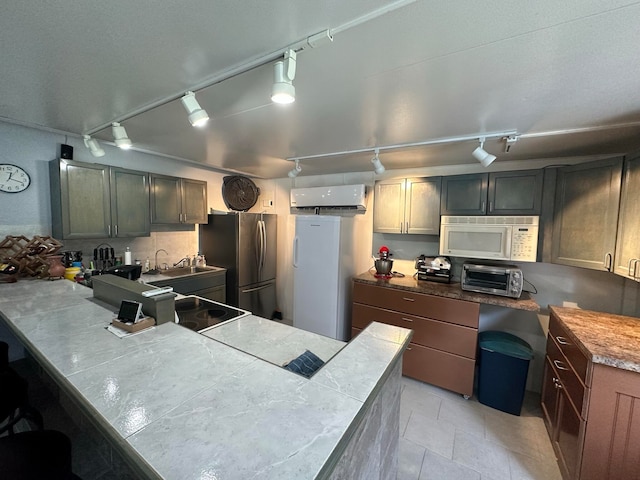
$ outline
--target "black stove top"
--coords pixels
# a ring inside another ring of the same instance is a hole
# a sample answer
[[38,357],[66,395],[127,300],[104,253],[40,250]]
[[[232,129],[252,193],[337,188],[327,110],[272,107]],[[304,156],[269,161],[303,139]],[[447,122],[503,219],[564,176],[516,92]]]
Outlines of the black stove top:
[[195,296],[188,296],[183,298],[175,300],[175,308],[178,318],[178,324],[195,331],[201,331],[230,319],[246,314],[247,312],[233,307],[208,300]]

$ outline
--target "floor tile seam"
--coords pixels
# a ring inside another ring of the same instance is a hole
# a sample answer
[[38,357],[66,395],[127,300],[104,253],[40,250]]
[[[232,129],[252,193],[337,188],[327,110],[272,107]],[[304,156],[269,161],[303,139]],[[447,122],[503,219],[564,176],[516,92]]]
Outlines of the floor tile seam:
[[[550,468],[554,468],[554,467],[558,469],[558,474],[560,474],[559,466],[558,465],[557,460],[555,457],[551,458],[536,458],[528,457],[544,466],[541,469],[546,470]],[[514,472],[515,466],[512,464],[517,461],[512,452],[509,456],[509,467],[510,473],[512,478],[514,478]],[[517,452],[513,452],[525,456],[525,455]],[[560,479],[561,477],[560,475],[556,478]]]
[[[424,449],[429,451],[431,453],[451,462],[459,466],[477,473],[482,477],[482,472],[479,471],[472,467],[468,465],[463,464],[457,461],[453,458],[448,458],[435,451],[430,449],[426,447],[423,447]],[[422,466],[421,464],[421,470],[420,470],[422,473],[422,467],[424,464],[425,457],[423,454]]]

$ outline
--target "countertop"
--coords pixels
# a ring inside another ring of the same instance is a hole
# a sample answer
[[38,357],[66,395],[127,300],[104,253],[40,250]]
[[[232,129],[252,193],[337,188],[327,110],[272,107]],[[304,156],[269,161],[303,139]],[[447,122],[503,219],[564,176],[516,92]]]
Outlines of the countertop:
[[[326,478],[366,411],[368,403],[403,352],[411,337],[410,330],[374,323],[340,350],[310,380],[232,347],[172,323],[166,323],[134,336],[120,339],[105,329],[117,309],[94,299],[90,289],[69,281],[22,280],[16,283],[0,285],[0,317],[47,372],[97,424],[110,441],[134,464],[142,477],[176,479],[224,478],[285,479]],[[296,329],[275,323],[279,332],[287,328],[295,334]],[[272,342],[271,347],[278,350],[278,342]]]
[[512,298],[465,291],[461,290],[460,283],[449,283],[449,284],[418,280],[412,276],[398,277],[393,277],[389,279],[378,279],[369,271],[354,277],[354,282],[393,288],[403,290],[407,290],[419,293],[445,297],[483,304],[495,305],[514,309],[538,312],[540,309],[539,305],[533,300],[528,292],[523,292],[520,298],[516,299]]
[[549,306],[551,313],[555,315],[566,328],[573,341],[584,354],[588,358],[595,364],[601,364],[640,373],[640,318],[572,308]]

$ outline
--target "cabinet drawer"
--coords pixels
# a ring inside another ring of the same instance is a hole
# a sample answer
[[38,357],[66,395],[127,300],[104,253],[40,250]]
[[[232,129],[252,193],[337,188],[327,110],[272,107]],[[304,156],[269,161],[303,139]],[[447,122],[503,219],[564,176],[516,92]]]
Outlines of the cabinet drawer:
[[465,395],[471,396],[473,392],[475,360],[410,343],[403,356],[403,374],[409,377],[447,389]]
[[578,376],[585,385],[590,385],[587,381],[587,370],[589,362],[587,358],[569,336],[566,330],[556,317],[552,314],[550,318],[549,329],[549,336],[553,337],[554,341]]
[[372,321],[380,322],[413,330],[413,343],[475,359],[477,346],[477,330],[472,328],[448,323],[423,317],[400,313],[388,310],[355,303],[352,312],[352,323],[353,327],[364,329]]
[[548,360],[553,367],[553,371],[558,377],[562,383],[565,390],[577,411],[582,413],[583,418],[587,414],[583,411],[583,407],[586,390],[585,386],[576,373],[571,367],[570,363],[562,353],[558,345],[550,335],[547,341],[547,354]]
[[402,290],[358,283],[354,283],[353,300],[355,302],[424,317],[474,328],[478,328],[479,304],[476,303]]

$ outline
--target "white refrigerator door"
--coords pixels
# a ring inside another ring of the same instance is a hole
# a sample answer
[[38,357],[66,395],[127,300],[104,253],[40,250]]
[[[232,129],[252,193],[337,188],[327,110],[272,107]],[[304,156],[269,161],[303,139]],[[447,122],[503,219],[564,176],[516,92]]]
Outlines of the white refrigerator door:
[[338,335],[338,303],[340,243],[340,217],[324,216],[296,216],[296,232],[293,248],[294,289],[293,304],[293,325],[298,328],[336,339]]

